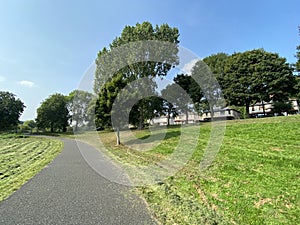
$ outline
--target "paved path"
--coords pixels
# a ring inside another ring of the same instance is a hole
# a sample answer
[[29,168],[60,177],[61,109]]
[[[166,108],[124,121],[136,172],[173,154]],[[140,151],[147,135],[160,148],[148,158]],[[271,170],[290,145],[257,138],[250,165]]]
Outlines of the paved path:
[[[151,218],[147,209],[143,201],[131,193],[129,188],[124,186],[113,183],[98,175],[95,171],[91,169],[81,155],[75,141],[71,140],[64,140],[65,144],[62,153],[57,156],[50,164],[6,200],[0,202],[0,225],[13,224],[29,224],[33,225],[42,224],[78,224],[82,225],[89,224],[132,224],[136,225],[141,224],[156,224]],[[88,150],[92,147],[81,143],[81,149],[84,145]]]

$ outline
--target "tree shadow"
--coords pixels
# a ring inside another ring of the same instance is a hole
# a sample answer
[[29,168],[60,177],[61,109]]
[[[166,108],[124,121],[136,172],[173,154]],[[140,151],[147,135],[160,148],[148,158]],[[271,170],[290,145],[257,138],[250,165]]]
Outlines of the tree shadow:
[[162,134],[161,133],[150,135],[146,135],[140,138],[135,138],[137,139],[127,141],[122,144],[129,145],[137,144],[141,141],[146,144],[146,143],[150,143],[156,140],[161,140],[165,140],[173,138],[178,137],[181,135],[181,131],[167,131],[167,132],[164,138],[162,139],[161,138]]

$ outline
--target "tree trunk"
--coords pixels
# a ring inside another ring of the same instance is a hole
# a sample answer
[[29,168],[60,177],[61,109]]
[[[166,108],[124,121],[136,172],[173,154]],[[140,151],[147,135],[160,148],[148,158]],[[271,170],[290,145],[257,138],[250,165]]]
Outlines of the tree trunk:
[[212,121],[214,120],[214,111],[213,107],[210,106],[211,122]]
[[141,113],[139,119],[139,130],[142,130],[143,128],[143,119],[144,121],[143,113]]
[[120,130],[118,126],[117,128],[116,135],[117,141],[116,139],[116,144],[119,145],[121,144],[120,137]]
[[249,118],[249,111],[250,103],[248,102],[246,102],[246,113],[245,118]]
[[51,127],[50,130],[52,134],[54,131],[54,130],[52,122],[50,126]]
[[265,105],[263,99],[262,102],[263,112],[264,118],[266,116],[265,109]]
[[170,124],[170,115],[168,113],[167,118],[167,126],[171,125]]
[[79,130],[78,129],[78,121],[76,121],[75,127],[75,131]]
[[188,110],[186,110],[186,124],[188,124]]

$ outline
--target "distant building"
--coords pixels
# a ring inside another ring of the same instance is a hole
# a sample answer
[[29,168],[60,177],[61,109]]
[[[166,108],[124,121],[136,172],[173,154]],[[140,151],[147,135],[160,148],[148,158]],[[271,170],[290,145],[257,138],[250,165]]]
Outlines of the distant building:
[[299,114],[300,112],[300,108],[298,102],[298,100],[296,99],[290,99],[292,106],[292,111],[291,109],[290,114]]
[[273,105],[271,102],[259,102],[255,104],[254,104],[249,107],[249,116],[252,117],[260,117],[264,115],[264,111],[265,113],[265,115],[271,114],[272,113]]
[[[216,109],[214,111],[214,120],[230,120],[239,119],[240,117],[240,112],[234,109],[227,107],[226,108]],[[209,111],[202,113],[202,121],[210,121],[211,119],[211,112]]]
[[[199,122],[200,122],[201,118],[201,116],[197,115],[199,114],[193,112],[189,112],[188,115],[188,124],[193,124]],[[186,124],[186,114],[181,114],[177,116],[174,119],[174,124]]]
[[[162,116],[160,117],[156,117],[149,121],[150,125],[156,125],[163,126],[168,124],[168,117],[166,116]],[[169,119],[170,124],[173,124],[173,119]]]
[[[252,117],[261,117],[265,115],[274,115],[273,110],[274,106],[272,101],[268,102],[261,101],[263,102],[257,102],[257,103],[250,106],[249,109],[249,116]],[[286,115],[297,114],[299,113],[299,105],[297,99],[290,99],[289,101],[291,102],[292,108],[288,111],[290,112],[285,112],[282,114]]]
[[[186,123],[186,114],[181,114],[173,118],[169,118],[169,125],[173,125],[184,124]],[[168,123],[168,117],[166,116],[159,116],[161,117],[157,117],[153,118],[150,122],[150,125],[161,125],[159,126],[167,125]],[[199,122],[201,119],[201,115],[200,117],[197,113],[189,112],[188,115],[188,123],[191,124]]]
[[[274,115],[273,108],[273,102],[259,102],[254,104],[249,107],[249,117],[261,117],[265,115]],[[214,120],[232,120],[240,118],[240,112],[232,108],[226,107],[227,108],[214,109]],[[188,112],[188,124],[193,124],[207,121],[211,121],[211,111],[205,111],[202,115],[192,112]],[[300,108],[297,99],[290,99],[292,107],[288,112],[283,113],[284,115],[299,114],[300,112]],[[173,118],[169,118],[169,125],[186,124],[186,114],[181,114]],[[168,116],[162,116],[154,118],[150,121],[149,120],[150,125],[157,125],[162,126],[168,124]]]
[[[220,109],[215,109],[214,112],[214,120],[228,120],[239,119],[240,117],[240,112],[234,109],[230,108],[224,108]],[[211,121],[211,115],[210,111],[206,111],[208,112],[205,112],[201,115],[198,114],[193,112],[189,112],[188,115],[188,124],[193,124],[201,122],[210,121]],[[174,118],[170,118],[169,120],[169,124],[173,125],[186,124],[186,114],[180,114]],[[166,116],[163,116],[154,118],[150,121],[149,120],[150,125],[157,125],[161,126],[166,125],[168,124],[168,117]]]

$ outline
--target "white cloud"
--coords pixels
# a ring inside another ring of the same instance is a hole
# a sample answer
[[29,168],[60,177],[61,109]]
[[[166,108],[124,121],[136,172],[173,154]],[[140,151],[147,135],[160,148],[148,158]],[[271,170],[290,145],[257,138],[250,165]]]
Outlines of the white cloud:
[[31,88],[35,86],[34,82],[23,80],[24,81],[20,81],[19,84],[25,87],[27,87]]
[[191,75],[192,70],[197,61],[199,61],[199,59],[194,59],[184,65],[182,69],[184,73],[189,74],[187,75]]
[[0,77],[0,82],[3,82],[7,79],[5,77],[1,76]]

